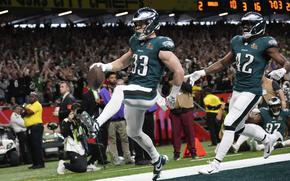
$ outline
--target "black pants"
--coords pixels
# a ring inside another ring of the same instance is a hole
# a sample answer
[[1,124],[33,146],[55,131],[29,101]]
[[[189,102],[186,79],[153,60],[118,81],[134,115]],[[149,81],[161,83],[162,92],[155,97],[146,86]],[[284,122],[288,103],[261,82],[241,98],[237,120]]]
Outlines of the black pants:
[[219,128],[220,127],[216,119],[216,117],[217,113],[215,113],[207,112],[206,117],[207,115],[207,120],[206,118],[208,128],[210,132],[212,145],[218,145],[216,144],[220,142],[219,136],[218,138]]
[[[97,162],[100,163],[101,163],[102,157],[101,159],[101,156],[106,157],[105,152],[104,154],[103,146],[101,145],[97,145],[98,143],[94,144],[88,144],[88,148],[89,154],[88,152],[88,157],[90,157],[90,159],[88,161],[88,165],[93,164],[98,160],[101,160]],[[103,160],[105,161],[107,160]],[[102,154],[104,155],[101,155]],[[106,158],[103,158],[104,159]]]
[[28,144],[28,140],[27,135],[25,131],[23,131],[16,133],[16,134],[19,141],[20,157],[21,162],[27,163],[25,164],[31,163],[31,157],[29,153]]
[[37,124],[27,128],[27,135],[29,148],[32,160],[33,165],[35,166],[40,165],[44,165],[43,152],[42,142],[43,130],[44,129],[42,124]]
[[87,162],[85,154],[83,156],[77,153],[73,152],[67,152],[68,156],[70,160],[70,163],[64,163],[65,168],[73,172],[82,173],[82,172],[86,172],[87,168]]
[[[98,156],[98,163],[102,164],[106,164],[107,160],[106,151],[108,143],[108,126],[110,122],[109,121],[107,122],[103,125],[100,127],[100,131],[98,135],[98,140],[97,144],[100,144],[100,149],[101,149]],[[105,160],[102,160],[103,159]]]
[[[154,112],[146,112],[145,117],[144,123],[142,129],[144,133],[148,135],[151,139],[154,144]],[[136,162],[144,160],[151,160],[151,158],[146,151],[142,149],[143,148],[139,146],[139,144],[134,141],[135,156],[135,160]]]

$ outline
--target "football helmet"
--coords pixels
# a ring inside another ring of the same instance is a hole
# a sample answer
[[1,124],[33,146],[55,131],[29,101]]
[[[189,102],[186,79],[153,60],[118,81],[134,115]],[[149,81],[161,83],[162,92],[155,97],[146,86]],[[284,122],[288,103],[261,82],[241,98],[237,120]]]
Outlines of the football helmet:
[[279,98],[277,97],[272,97],[269,101],[268,103],[269,109],[274,116],[279,116],[279,115],[281,111],[281,102]]
[[246,39],[250,38],[254,36],[261,35],[265,33],[266,25],[266,23],[262,15],[258,13],[254,12],[249,12],[245,14],[241,19],[243,31],[243,37]]
[[[159,16],[156,10],[153,9],[148,7],[146,7],[138,9],[134,16],[132,20],[134,27],[134,31],[135,31],[137,35],[139,40],[144,40],[153,33],[160,28],[159,20]],[[143,32],[138,32],[139,29],[143,28],[144,28]]]

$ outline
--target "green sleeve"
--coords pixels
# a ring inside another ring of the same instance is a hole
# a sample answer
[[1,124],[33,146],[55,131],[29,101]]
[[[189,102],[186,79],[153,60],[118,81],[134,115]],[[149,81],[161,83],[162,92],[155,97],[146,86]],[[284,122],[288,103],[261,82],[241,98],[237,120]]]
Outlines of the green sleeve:
[[175,45],[173,41],[173,40],[168,37],[162,37],[159,45],[159,49],[163,51],[174,51],[175,49]]
[[269,48],[277,47],[278,49],[278,43],[275,38],[271,37],[272,36],[267,36],[267,38],[266,36],[264,40],[265,50]]

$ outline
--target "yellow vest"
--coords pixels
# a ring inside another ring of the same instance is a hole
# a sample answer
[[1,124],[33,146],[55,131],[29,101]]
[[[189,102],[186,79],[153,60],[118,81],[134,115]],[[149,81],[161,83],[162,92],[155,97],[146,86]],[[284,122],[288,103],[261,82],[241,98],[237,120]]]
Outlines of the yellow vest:
[[27,127],[41,123],[43,123],[42,118],[42,105],[37,101],[32,104],[29,104],[25,107],[28,109],[29,109],[35,113],[29,116],[25,116],[24,119],[26,128]]
[[204,100],[204,104],[206,108],[206,112],[217,113],[218,113],[220,106],[222,102],[220,101],[219,97],[216,96],[212,94],[208,94],[204,99],[203,102]]

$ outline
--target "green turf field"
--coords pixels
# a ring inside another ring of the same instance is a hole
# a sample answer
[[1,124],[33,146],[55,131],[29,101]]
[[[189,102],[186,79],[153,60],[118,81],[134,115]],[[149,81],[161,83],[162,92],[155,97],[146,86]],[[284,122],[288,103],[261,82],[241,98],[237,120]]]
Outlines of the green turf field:
[[[47,180],[63,180],[72,181],[89,180],[120,176],[127,175],[142,173],[147,172],[152,172],[152,166],[142,166],[128,165],[118,166],[108,165],[105,170],[101,170],[96,172],[91,172],[79,174],[72,173],[68,173],[64,175],[57,175],[56,170],[58,162],[56,161],[52,161],[50,162],[46,162],[46,168],[42,169],[34,170],[28,170],[28,165],[18,166],[19,167],[0,168],[0,176],[1,180],[5,181],[20,180],[30,181]],[[207,156],[201,159],[191,160],[193,159],[182,159],[178,161],[174,161],[171,159],[173,156],[173,149],[171,145],[158,147],[159,152],[163,154],[167,154],[170,159],[169,163],[165,166],[165,170],[170,169],[199,165],[206,164],[208,160],[214,158],[214,147],[208,147],[209,142],[204,142],[203,144],[207,152]],[[225,161],[237,160],[241,159],[257,157],[260,157],[264,154],[261,152],[244,152],[237,154],[231,154],[226,157]],[[290,148],[282,148],[284,149],[274,150],[273,153],[274,154],[290,153]]]

